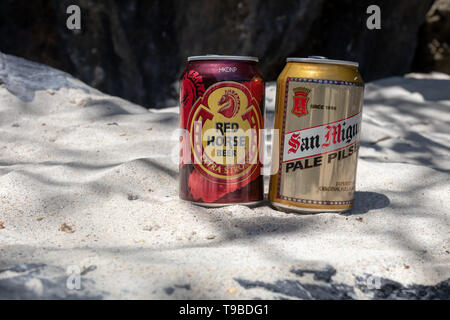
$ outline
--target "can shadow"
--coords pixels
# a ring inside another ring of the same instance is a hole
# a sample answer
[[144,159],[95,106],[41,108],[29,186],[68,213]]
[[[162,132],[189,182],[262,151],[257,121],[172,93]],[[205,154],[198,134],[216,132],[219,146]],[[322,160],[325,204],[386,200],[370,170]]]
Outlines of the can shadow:
[[375,192],[357,191],[355,193],[355,198],[354,207],[350,210],[341,214],[345,215],[359,215],[364,214],[372,210],[377,209],[381,209],[389,206],[390,202],[389,198],[383,194]]

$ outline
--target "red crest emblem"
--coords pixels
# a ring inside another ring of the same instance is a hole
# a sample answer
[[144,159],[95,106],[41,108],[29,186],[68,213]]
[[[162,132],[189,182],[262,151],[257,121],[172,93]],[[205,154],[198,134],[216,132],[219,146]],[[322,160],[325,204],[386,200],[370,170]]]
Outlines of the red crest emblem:
[[300,116],[304,115],[308,113],[307,107],[307,103],[309,99],[308,96],[311,90],[307,88],[300,87],[298,88],[293,89],[294,93],[294,105],[292,111],[295,115]]

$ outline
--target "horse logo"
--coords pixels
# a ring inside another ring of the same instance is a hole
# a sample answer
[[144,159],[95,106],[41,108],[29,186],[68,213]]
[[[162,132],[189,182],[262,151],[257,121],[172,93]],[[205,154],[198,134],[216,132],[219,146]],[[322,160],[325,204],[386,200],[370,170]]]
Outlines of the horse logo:
[[218,112],[227,118],[232,118],[239,112],[240,106],[240,99],[238,94],[234,91],[230,89],[227,89],[221,98],[218,103],[219,108]]

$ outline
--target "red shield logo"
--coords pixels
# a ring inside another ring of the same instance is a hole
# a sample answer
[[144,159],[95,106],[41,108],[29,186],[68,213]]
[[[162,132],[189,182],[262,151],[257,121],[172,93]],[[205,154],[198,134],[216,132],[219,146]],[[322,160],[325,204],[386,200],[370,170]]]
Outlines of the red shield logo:
[[292,111],[292,113],[300,117],[301,116],[308,114],[307,105],[309,99],[308,96],[311,90],[307,88],[300,87],[294,89],[294,105]]

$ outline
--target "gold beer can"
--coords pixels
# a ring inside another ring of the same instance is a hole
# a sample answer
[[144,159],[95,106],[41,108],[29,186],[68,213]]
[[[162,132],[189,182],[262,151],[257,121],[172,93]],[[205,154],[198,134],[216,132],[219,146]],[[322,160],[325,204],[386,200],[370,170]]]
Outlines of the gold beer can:
[[286,66],[278,78],[274,128],[278,133],[273,140],[272,172],[269,191],[269,199],[275,207],[281,210],[307,213],[324,212],[342,212],[352,208],[354,200],[355,184],[361,126],[361,120],[364,90],[364,83],[358,71],[358,63],[349,61],[333,60],[322,57],[313,56],[306,58],[288,58]]

